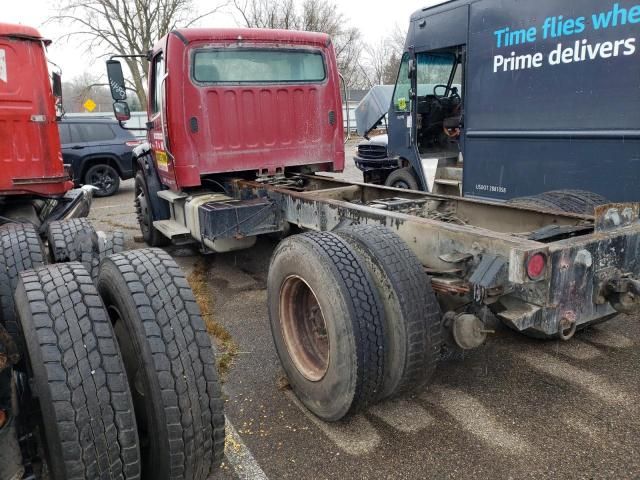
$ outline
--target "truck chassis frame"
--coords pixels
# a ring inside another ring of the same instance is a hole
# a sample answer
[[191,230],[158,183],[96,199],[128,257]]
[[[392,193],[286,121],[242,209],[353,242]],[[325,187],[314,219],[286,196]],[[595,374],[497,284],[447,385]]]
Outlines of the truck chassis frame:
[[[223,249],[248,248],[259,234],[286,231],[289,224],[311,231],[330,231],[352,224],[384,225],[395,231],[413,251],[429,275],[444,311],[458,312],[470,306],[487,306],[501,320],[516,330],[547,337],[570,338],[580,326],[609,318],[619,312],[635,308],[634,282],[640,272],[635,253],[640,253],[640,204],[615,204],[599,207],[594,216],[535,209],[343,181],[317,175],[296,175],[260,181],[233,179],[225,181],[225,195],[199,191],[178,193],[162,190],[158,195],[172,204],[172,219],[153,223],[161,232],[175,241],[190,235],[209,249],[218,250],[221,240],[237,244],[237,248],[227,243]],[[546,261],[542,274],[533,280],[528,276],[526,264],[535,255],[541,255]],[[198,207],[197,235],[182,206],[195,200]],[[192,228],[176,228],[178,223]],[[217,210],[229,208],[223,215]]]

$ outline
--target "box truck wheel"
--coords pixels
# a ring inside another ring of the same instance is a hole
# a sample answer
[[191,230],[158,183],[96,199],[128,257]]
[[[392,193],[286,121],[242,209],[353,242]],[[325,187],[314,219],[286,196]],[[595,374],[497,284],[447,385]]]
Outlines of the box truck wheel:
[[385,182],[385,186],[396,188],[405,189],[418,190],[418,184],[412,169],[410,167],[406,167],[393,171],[387,178]]
[[0,226],[0,319],[7,332],[16,340],[20,337],[14,307],[14,292],[19,280],[19,273],[25,270],[42,266],[46,263],[46,254],[35,227],[30,224],[19,224],[11,223]]
[[211,342],[194,296],[180,268],[167,253],[158,249],[143,249],[112,255],[101,262],[97,285],[108,310],[123,356],[133,396],[140,439],[144,478],[159,480],[168,479],[205,480],[220,463],[224,452],[225,424],[221,394]]
[[47,227],[47,236],[51,258],[54,263],[59,263],[79,260],[74,244],[78,235],[90,236],[95,235],[95,230],[87,218],[75,218],[73,219],[50,222]]
[[271,260],[268,277],[268,304],[271,329],[278,355],[294,392],[305,406],[318,417],[328,421],[336,421],[380,399],[384,377],[385,353],[384,308],[370,275],[351,246],[336,234],[326,232],[297,235],[287,238],[279,244]]
[[[15,295],[16,307],[28,354],[27,370],[33,386],[32,395],[37,402],[41,415],[40,432],[51,479],[55,480],[72,479],[140,479],[140,459],[133,404],[121,356],[107,312],[86,269],[80,263],[67,263],[42,267],[21,273]],[[28,420],[33,420],[32,412],[28,411]]]
[[145,176],[143,171],[138,171],[135,177],[135,208],[137,217],[144,240],[149,246],[154,247],[162,246],[168,244],[169,240],[156,229],[153,225],[154,218],[153,209],[149,201],[149,192]]
[[405,393],[423,386],[429,381],[439,360],[442,341],[441,312],[429,278],[419,261],[403,240],[389,228],[381,226],[355,225],[335,232],[347,241],[361,257],[380,295],[385,310],[387,347],[384,382],[382,394],[387,397]]

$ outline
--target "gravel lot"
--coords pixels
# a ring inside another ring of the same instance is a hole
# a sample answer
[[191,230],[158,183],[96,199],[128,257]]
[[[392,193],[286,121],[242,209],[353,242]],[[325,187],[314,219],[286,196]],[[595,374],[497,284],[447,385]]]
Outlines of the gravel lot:
[[[228,460],[217,478],[368,478],[640,478],[640,321],[625,315],[580,333],[568,343],[534,341],[506,330],[499,330],[486,345],[468,354],[465,358],[442,363],[431,386],[411,398],[384,403],[345,422],[330,425],[319,421],[303,409],[282,382],[282,374],[269,331],[265,288],[269,258],[276,244],[274,240],[260,239],[257,246],[249,251],[204,256],[192,251],[169,249],[187,272],[200,265],[208,282],[215,307],[215,320],[231,334],[238,350],[225,377],[226,413],[237,434],[227,437]],[[124,229],[128,248],[143,248],[132,240],[139,233],[132,207],[133,183],[127,180],[115,197],[95,200],[91,218],[101,230]],[[351,162],[353,144],[348,148],[346,179],[362,180]]]

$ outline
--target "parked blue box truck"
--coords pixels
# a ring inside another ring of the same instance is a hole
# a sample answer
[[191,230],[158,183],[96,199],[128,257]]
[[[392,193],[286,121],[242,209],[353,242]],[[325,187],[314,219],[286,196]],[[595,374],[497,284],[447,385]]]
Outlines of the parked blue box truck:
[[[452,193],[501,201],[558,190],[577,190],[593,192],[612,201],[637,201],[640,176],[640,56],[640,4],[630,0],[611,1],[589,0],[559,2],[555,0],[456,0],[415,12],[411,18],[405,49],[389,110],[373,116],[368,112],[369,123],[360,129],[363,134],[388,112],[388,149],[384,173],[375,177],[381,182],[398,169],[413,176],[417,188],[431,192]],[[397,160],[390,169],[388,159]]]

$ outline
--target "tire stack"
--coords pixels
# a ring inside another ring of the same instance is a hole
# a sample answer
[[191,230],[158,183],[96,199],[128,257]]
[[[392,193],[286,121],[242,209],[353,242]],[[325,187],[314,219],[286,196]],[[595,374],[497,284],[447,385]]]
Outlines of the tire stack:
[[25,379],[19,394],[17,412],[9,412],[23,433],[28,427],[36,440],[50,479],[207,479],[220,463],[224,452],[224,413],[212,346],[193,294],[180,268],[163,250],[153,249],[124,252],[124,236],[119,232],[108,233],[96,232],[86,219],[50,222],[47,233],[52,264],[48,264],[44,247],[34,227],[26,224],[0,225],[0,321],[20,346],[21,361],[14,367],[16,377]]
[[334,233],[325,232],[296,235],[283,240],[273,254],[268,275],[268,296],[270,323],[276,349],[292,389],[307,408],[324,420],[337,421],[378,401],[409,393],[426,385],[432,377],[439,359],[442,342],[441,316],[439,306],[428,277],[418,259],[397,234],[388,228],[380,226],[357,225],[340,229]]

